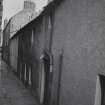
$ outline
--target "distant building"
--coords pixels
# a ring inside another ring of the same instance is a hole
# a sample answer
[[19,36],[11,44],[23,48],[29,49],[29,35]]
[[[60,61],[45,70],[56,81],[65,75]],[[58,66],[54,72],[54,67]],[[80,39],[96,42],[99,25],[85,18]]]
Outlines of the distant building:
[[0,0],[0,46],[2,42],[2,35],[1,37],[2,31],[1,27],[2,21],[3,9],[3,0]]
[[3,0],[0,0],[0,26],[1,28],[2,21],[3,9]]
[[10,24],[11,26],[10,22],[11,24],[11,19],[10,19],[5,27],[3,31],[3,41],[2,45],[3,49],[2,47],[3,52],[2,50],[3,53],[2,56],[5,61],[8,62],[9,60],[9,47],[8,49],[9,44],[10,30]]

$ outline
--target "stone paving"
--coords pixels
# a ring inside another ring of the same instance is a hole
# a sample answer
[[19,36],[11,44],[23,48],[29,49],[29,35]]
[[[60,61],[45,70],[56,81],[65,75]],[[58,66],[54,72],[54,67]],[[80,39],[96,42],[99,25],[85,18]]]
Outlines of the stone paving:
[[11,70],[9,70],[7,65],[0,59],[0,105],[38,105],[35,100],[35,97],[33,97],[29,90],[24,87],[24,86],[13,73]]

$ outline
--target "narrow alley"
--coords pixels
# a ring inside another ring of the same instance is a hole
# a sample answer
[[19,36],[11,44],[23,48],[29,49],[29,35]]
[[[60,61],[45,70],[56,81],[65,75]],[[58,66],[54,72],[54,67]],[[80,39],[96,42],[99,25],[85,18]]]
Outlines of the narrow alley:
[[35,101],[35,99],[32,95],[29,90],[24,87],[24,86],[13,73],[10,69],[1,58],[0,56],[0,105],[37,105]]
[[0,59],[0,105],[105,105],[105,0],[0,0],[0,54],[1,52]]

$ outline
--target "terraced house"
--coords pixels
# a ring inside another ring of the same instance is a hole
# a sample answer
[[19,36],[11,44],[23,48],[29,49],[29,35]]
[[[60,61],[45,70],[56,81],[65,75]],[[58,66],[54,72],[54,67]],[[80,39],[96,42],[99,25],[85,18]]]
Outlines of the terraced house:
[[104,105],[105,103],[105,63],[105,0],[54,0],[47,5],[44,9],[42,13],[21,29],[17,32],[14,35],[10,40],[12,42],[18,38],[18,57],[17,62],[18,68],[16,72],[18,76],[23,83],[31,89],[36,98],[40,104],[45,105]]

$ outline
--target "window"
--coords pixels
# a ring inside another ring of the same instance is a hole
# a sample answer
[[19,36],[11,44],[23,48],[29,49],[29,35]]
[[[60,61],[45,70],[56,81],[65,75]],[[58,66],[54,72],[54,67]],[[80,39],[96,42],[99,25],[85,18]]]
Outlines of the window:
[[33,67],[29,66],[29,81],[28,82],[30,87],[32,84],[32,68]]
[[26,78],[26,74],[27,70],[26,72],[27,67],[26,69],[26,65],[25,63],[24,75],[24,79],[26,82],[27,76]]
[[34,31],[32,29],[31,41],[31,45],[33,45],[34,41]]
[[105,76],[103,75],[99,75],[97,76],[96,89],[95,101],[95,105],[105,105]]
[[51,21],[51,17],[49,15],[48,24],[48,28],[51,29],[52,28]]

